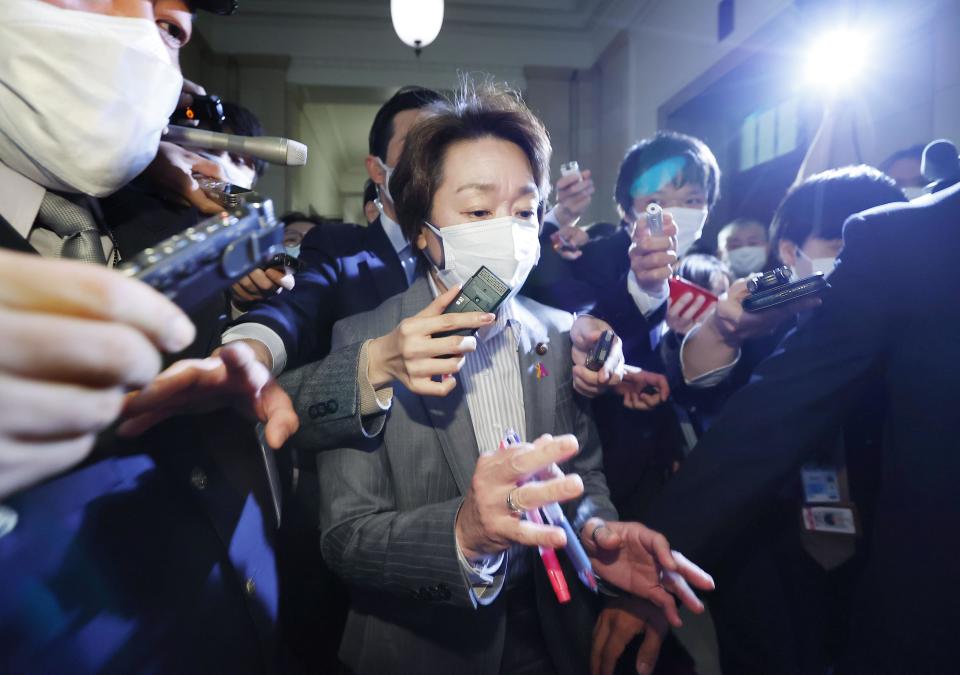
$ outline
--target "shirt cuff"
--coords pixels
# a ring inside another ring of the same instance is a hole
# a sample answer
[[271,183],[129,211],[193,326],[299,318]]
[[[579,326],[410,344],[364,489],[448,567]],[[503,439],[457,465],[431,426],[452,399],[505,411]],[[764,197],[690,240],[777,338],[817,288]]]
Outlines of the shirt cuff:
[[262,324],[251,322],[236,325],[229,328],[221,334],[221,344],[226,344],[230,342],[241,340],[253,340],[258,341],[265,345],[271,357],[271,372],[274,377],[278,376],[284,371],[287,361],[287,353],[282,338],[273,330]]
[[680,357],[681,373],[683,373],[684,382],[690,387],[700,389],[705,389],[714,387],[718,385],[726,379],[737,364],[741,357],[741,351],[738,347],[735,358],[728,364],[702,374],[692,379],[687,379],[683,356],[686,343],[691,334],[688,333],[684,338],[680,348]]
[[369,340],[362,345],[359,355],[357,375],[357,379],[360,397],[360,413],[362,417],[381,414],[389,410],[392,404],[393,388],[389,386],[379,390],[375,390],[369,379],[368,366],[368,346]]
[[559,221],[556,215],[556,206],[550,210],[550,211],[546,213],[543,219],[543,226],[552,225],[554,228],[559,229],[560,225]]
[[647,318],[657,311],[669,297],[669,286],[667,281],[664,281],[660,291],[656,294],[650,294],[641,287],[632,270],[628,273],[627,284],[628,292],[633,299],[639,311]]
[[505,575],[501,572],[506,555],[506,551],[490,556],[484,556],[475,563],[469,561],[464,554],[454,532],[458,560],[462,571],[469,587],[471,595],[476,603],[485,606],[491,604],[498,595],[502,587]]

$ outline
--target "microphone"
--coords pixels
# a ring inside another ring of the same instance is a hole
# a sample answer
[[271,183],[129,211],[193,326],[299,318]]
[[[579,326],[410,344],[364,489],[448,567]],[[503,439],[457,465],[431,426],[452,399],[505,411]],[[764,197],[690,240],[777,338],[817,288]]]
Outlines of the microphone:
[[257,137],[233,135],[173,125],[169,125],[163,139],[184,146],[210,150],[224,151],[251,156],[275,164],[289,166],[302,166],[306,164],[309,148],[303,143],[280,137],[257,136]]

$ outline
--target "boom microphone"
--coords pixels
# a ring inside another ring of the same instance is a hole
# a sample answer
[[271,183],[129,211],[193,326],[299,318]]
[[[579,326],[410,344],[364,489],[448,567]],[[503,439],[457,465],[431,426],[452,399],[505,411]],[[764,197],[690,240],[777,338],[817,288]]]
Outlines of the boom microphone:
[[280,137],[256,136],[243,136],[227,134],[173,125],[169,125],[163,139],[181,145],[195,148],[228,152],[250,156],[275,164],[289,166],[302,166],[306,164],[309,148],[303,143]]

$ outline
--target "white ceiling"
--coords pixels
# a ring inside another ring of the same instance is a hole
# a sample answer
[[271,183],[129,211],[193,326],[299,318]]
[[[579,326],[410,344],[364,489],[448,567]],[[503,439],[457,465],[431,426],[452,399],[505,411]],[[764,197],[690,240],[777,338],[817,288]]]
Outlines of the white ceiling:
[[389,86],[399,82],[417,81],[434,86],[449,86],[457,70],[484,70],[522,87],[524,66],[590,68],[615,34],[655,0],[447,0],[443,27],[436,41],[425,49],[420,60],[394,34],[390,17],[390,0],[241,0],[239,15],[227,18],[199,15],[198,30],[218,54],[284,55],[290,57],[289,81],[298,84],[328,86]]
[[[514,27],[588,29],[606,7],[612,4],[612,0],[445,0],[445,25],[481,25],[505,27]],[[375,20],[390,21],[390,0],[241,0],[241,15],[265,17],[294,16],[304,19],[308,18],[345,21],[366,21]]]

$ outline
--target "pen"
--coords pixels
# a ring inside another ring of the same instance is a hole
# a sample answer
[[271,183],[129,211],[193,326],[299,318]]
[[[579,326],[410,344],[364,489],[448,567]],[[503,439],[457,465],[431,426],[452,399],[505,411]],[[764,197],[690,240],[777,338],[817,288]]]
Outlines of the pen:
[[[566,544],[564,548],[567,555],[576,570],[581,581],[592,591],[597,592],[597,585],[593,569],[588,557],[571,525],[557,502],[552,502],[541,507],[548,522],[553,526],[562,528],[566,535]],[[508,430],[507,437],[511,443],[521,443],[520,438],[516,433]]]
[[[560,604],[564,604],[570,601],[571,597],[568,585],[555,550],[538,546],[539,553],[554,592]],[[519,436],[512,430],[505,431],[505,438],[500,444],[501,449],[521,442]],[[543,525],[544,521],[538,509],[531,509],[524,512],[527,520],[536,524]],[[517,485],[522,485],[524,481],[520,481]]]
[[[560,604],[564,604],[570,601],[571,597],[568,585],[555,550],[540,546],[538,549],[548,577],[555,594]],[[526,512],[527,519],[537,524],[544,524],[543,519],[540,513],[537,509],[533,509]]]

